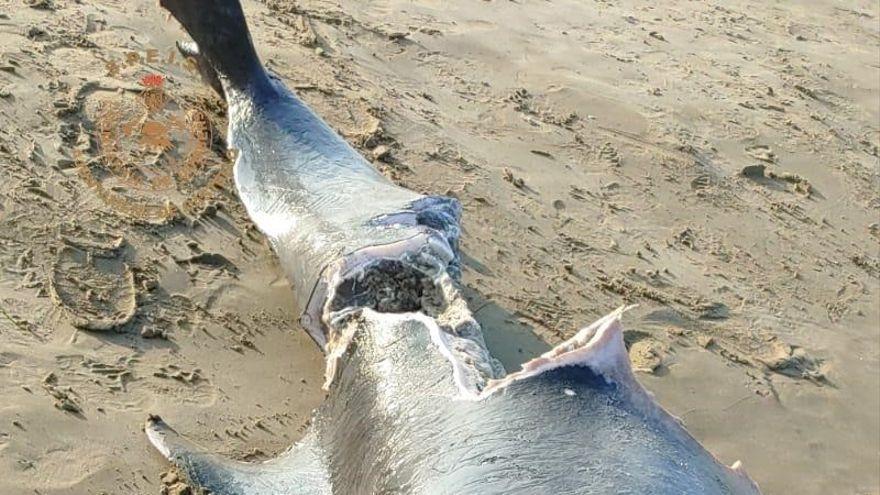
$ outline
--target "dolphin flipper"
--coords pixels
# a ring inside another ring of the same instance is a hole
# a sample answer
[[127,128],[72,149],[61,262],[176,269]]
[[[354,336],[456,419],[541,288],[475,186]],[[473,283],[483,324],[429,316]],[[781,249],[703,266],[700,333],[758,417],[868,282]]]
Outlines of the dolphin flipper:
[[215,495],[328,495],[332,493],[328,476],[321,453],[317,448],[312,436],[307,435],[302,441],[284,453],[267,462],[251,463],[231,460],[209,453],[182,437],[157,416],[152,416],[146,421],[145,430],[151,443],[170,461],[178,467],[192,484],[206,490]]

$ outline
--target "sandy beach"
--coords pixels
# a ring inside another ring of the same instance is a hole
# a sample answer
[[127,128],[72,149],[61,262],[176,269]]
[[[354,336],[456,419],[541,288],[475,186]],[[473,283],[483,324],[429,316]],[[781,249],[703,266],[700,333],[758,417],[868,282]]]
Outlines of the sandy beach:
[[[267,66],[390,179],[417,192],[455,196],[463,203],[463,285],[492,351],[509,371],[622,304],[638,304],[625,318],[628,352],[641,382],[724,464],[740,460],[766,495],[880,494],[880,4],[871,1],[831,2],[568,0],[376,0],[248,0],[243,2],[255,44]],[[0,397],[0,495],[186,493],[141,431],[147,414],[159,414],[186,436],[215,451],[241,460],[266,460],[300,438],[312,409],[322,401],[323,355],[297,322],[288,285],[265,239],[250,222],[235,193],[225,141],[225,106],[174,48],[186,35],[153,1],[0,0]]]

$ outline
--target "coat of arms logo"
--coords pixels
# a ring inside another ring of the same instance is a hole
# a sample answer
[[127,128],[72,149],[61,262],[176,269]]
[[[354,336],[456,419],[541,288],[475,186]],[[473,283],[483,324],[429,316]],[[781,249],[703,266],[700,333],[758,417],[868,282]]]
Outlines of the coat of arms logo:
[[210,186],[218,180],[224,169],[222,156],[212,150],[214,139],[213,129],[209,115],[196,104],[172,98],[166,91],[166,79],[162,74],[150,73],[141,77],[137,88],[120,91],[107,91],[91,95],[85,112],[94,142],[90,156],[78,156],[80,176],[94,189],[100,198],[118,213],[150,223],[165,223],[179,215],[182,210],[196,210],[201,206]]

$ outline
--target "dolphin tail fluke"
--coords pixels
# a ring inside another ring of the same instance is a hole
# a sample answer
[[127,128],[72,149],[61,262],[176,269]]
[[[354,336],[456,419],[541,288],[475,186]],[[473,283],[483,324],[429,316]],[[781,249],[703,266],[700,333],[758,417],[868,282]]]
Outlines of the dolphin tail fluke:
[[225,94],[217,72],[204,56],[200,52],[196,43],[192,41],[178,41],[176,45],[178,50],[181,55],[193,61],[200,75],[203,82],[211,87],[219,96],[225,100]]
[[211,67],[217,80],[238,89],[244,89],[256,82],[264,82],[265,73],[254,48],[239,0],[160,0],[160,5],[171,13],[189,34],[198,48],[194,51],[199,54],[196,61]]
[[252,463],[230,460],[211,454],[184,438],[157,416],[149,416],[145,426],[145,431],[150,441],[161,454],[179,468],[190,483],[206,490],[213,495],[322,495],[331,493],[328,476],[313,437],[308,437],[288,451],[269,461],[258,463]]

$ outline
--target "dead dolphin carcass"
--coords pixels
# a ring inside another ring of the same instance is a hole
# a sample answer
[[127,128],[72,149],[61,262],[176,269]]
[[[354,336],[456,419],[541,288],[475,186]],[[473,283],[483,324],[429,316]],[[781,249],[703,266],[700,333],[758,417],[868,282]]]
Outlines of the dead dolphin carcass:
[[145,426],[150,441],[195,484],[219,495],[308,494],[619,494],[755,494],[759,489],[738,466],[724,467],[635,381],[622,339],[621,308],[508,376],[489,354],[480,329],[457,287],[460,204],[450,198],[420,195],[390,183],[282,84],[268,75],[256,55],[238,0],[161,0],[197,44],[188,48],[215,86],[219,83],[229,106],[228,145],[237,151],[234,182],[251,218],[270,241],[294,287],[303,325],[327,354],[327,396],[302,441],[270,462],[248,463],[224,460],[191,444],[155,416]]

